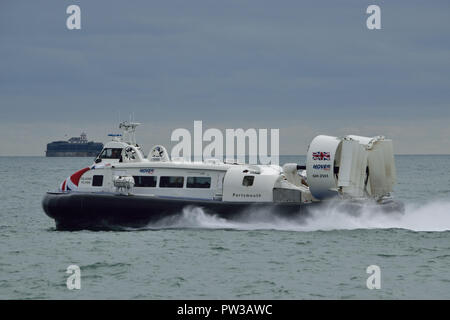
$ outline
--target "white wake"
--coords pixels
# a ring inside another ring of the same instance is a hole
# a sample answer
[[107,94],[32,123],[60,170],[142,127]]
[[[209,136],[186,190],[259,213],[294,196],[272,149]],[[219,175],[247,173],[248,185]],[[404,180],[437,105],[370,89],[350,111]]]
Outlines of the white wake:
[[366,229],[377,229],[398,228],[416,231],[443,231],[450,230],[450,201],[438,201],[421,205],[406,205],[405,214],[395,214],[383,213],[371,208],[364,208],[360,214],[354,215],[347,213],[344,209],[332,206],[315,209],[308,218],[295,217],[289,218],[277,216],[263,210],[254,210],[243,215],[236,220],[229,220],[205,213],[201,208],[190,208],[184,209],[181,215],[162,220],[147,227],[152,229],[173,228],[191,228],[253,230],[275,230],[298,231],[339,230]]

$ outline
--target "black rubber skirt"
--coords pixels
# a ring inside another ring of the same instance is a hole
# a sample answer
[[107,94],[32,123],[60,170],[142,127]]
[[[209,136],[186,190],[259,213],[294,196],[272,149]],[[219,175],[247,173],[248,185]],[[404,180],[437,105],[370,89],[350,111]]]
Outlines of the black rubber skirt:
[[[127,195],[103,193],[82,193],[78,192],[58,193],[48,192],[42,202],[43,209],[48,216],[55,220],[57,230],[119,230],[123,228],[140,228],[161,220],[182,215],[185,209],[194,208],[201,208],[205,213],[231,220],[239,219],[251,214],[265,216],[294,217],[298,219],[306,218],[313,212],[320,214],[320,210],[328,210],[330,204],[316,203],[303,204],[295,203],[231,202],[186,199],[174,198],[165,198],[153,196]],[[395,212],[403,212],[403,204],[399,202],[392,202],[382,205],[377,205],[382,211],[390,213]],[[362,209],[361,204],[347,203],[344,205],[340,204],[341,208],[352,214],[358,214]]]
[[150,223],[166,218],[182,214],[184,209],[191,207],[201,208],[207,214],[217,215],[222,218],[233,219],[247,212],[265,210],[263,211],[284,215],[298,215],[305,205],[294,203],[275,204],[271,203],[252,203],[197,200],[174,198],[166,198],[151,196],[127,195],[100,193],[81,193],[77,192],[61,193],[52,193],[48,192],[42,202],[43,209],[48,216],[54,219],[58,230],[76,230],[87,229],[94,230],[115,229],[119,227],[128,227],[137,228],[146,226]]

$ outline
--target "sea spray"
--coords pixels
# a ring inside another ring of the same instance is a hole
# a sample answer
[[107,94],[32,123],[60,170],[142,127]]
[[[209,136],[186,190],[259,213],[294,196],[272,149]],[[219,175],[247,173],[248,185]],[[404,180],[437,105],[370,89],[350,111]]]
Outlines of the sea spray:
[[224,229],[247,230],[274,230],[297,231],[372,229],[385,229],[396,228],[417,231],[443,231],[450,230],[450,202],[446,201],[429,202],[422,205],[412,204],[407,205],[403,214],[382,212],[374,206],[363,206],[357,214],[348,212],[345,207],[332,205],[322,206],[312,210],[308,216],[304,217],[300,215],[289,217],[279,216],[263,209],[248,210],[234,220],[228,220],[205,212],[201,207],[187,207],[179,215],[160,220],[147,226],[150,229],[181,228]]

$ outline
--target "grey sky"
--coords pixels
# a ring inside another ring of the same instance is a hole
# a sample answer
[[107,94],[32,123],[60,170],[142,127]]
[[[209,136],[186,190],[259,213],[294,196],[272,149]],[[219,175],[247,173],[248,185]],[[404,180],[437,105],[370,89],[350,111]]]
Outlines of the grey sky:
[[[105,141],[105,135],[117,125],[119,112],[124,119],[133,111],[137,120],[145,124],[138,131],[138,140],[148,148],[155,143],[170,145],[170,132],[177,127],[192,129],[194,120],[203,120],[204,127],[233,128],[280,128],[280,152],[286,154],[303,154],[312,136],[321,133],[335,135],[350,133],[365,135],[382,134],[393,138],[397,153],[450,153],[450,1],[263,1],[259,0],[179,1],[44,0],[40,1],[3,0],[0,4],[0,155],[42,155],[48,141],[79,134],[84,129],[92,139]],[[382,30],[369,31],[366,27],[366,7],[377,3],[382,9]],[[66,28],[66,7],[72,4],[81,6],[82,30],[70,31]]]

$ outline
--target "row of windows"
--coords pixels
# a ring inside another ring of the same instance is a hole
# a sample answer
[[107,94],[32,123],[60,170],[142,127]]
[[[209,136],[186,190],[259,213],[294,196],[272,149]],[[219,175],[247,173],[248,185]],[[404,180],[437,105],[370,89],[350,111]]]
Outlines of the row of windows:
[[[160,176],[159,187],[162,188],[183,188],[184,182],[184,176]],[[186,188],[211,188],[211,177],[187,177]],[[156,187],[157,183],[157,177],[153,176],[133,176],[135,183],[135,187]]]
[[[159,188],[183,188],[184,182],[184,176],[160,176]],[[210,188],[211,184],[211,177],[187,177],[186,188]],[[157,176],[133,176],[135,183],[135,187],[156,187],[157,183]],[[103,185],[103,175],[93,175],[92,186],[96,186],[98,187]],[[252,186],[254,181],[254,176],[244,176],[242,184],[245,186]]]
[[[159,188],[183,188],[184,182],[184,176],[160,176]],[[211,177],[187,177],[186,188],[211,188]],[[135,187],[156,187],[157,183],[157,177],[153,176],[133,176],[135,183]],[[92,186],[96,186],[98,187],[103,185],[103,175],[93,175]]]

